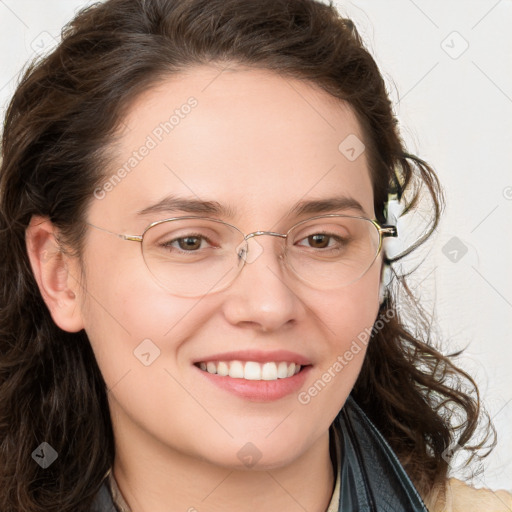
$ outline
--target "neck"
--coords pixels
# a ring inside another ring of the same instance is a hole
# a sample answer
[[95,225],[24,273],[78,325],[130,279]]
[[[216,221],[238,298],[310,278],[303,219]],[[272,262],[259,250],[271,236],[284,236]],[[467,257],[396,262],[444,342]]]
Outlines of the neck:
[[329,431],[325,432],[307,449],[289,464],[269,469],[246,469],[242,470],[216,465],[199,457],[195,457],[163,445],[152,437],[134,427],[120,429],[114,425],[114,432],[116,440],[116,455],[113,471],[118,487],[132,512],[200,512],[204,510],[211,512],[232,512],[243,510],[265,510],[271,512],[297,512],[305,510],[309,512],[325,512],[332,497],[335,479],[329,451]]

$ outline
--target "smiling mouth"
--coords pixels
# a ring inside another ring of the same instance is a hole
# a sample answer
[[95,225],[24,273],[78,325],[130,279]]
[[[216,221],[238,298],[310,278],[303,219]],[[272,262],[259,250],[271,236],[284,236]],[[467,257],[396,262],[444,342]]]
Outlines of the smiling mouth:
[[262,363],[251,361],[245,361],[234,360],[232,361],[207,361],[195,363],[196,367],[203,371],[221,376],[256,381],[261,380],[270,381],[290,378],[297,374],[305,367],[293,362],[268,362]]

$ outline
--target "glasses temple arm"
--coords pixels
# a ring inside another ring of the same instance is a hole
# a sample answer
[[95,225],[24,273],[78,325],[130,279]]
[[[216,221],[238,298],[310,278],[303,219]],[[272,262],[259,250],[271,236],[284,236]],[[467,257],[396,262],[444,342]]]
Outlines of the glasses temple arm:
[[94,228],[109,234],[111,234],[123,240],[142,242],[142,236],[136,235],[131,235],[119,234],[100,227],[86,221],[85,223],[90,226]]

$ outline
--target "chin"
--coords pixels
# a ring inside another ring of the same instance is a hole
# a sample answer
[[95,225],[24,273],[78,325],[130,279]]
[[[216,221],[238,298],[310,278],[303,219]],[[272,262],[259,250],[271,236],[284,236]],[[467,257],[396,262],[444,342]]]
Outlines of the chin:
[[244,439],[236,438],[227,443],[223,440],[216,448],[214,453],[210,452],[205,458],[212,464],[233,470],[260,470],[260,471],[277,469],[293,463],[307,447],[303,445],[311,438],[305,433],[297,436],[285,435],[279,435],[276,431],[269,436],[267,432],[258,436],[244,436]]

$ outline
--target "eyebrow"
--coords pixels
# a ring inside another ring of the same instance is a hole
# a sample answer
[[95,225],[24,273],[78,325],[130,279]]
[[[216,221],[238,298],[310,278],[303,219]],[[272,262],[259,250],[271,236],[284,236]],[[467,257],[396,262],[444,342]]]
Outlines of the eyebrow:
[[[143,209],[136,213],[141,216],[157,213],[184,212],[182,213],[199,214],[234,219],[237,215],[236,209],[228,205],[223,205],[216,201],[204,201],[196,199],[170,195],[165,197],[158,202]],[[351,209],[356,211],[363,215],[367,215],[361,204],[353,198],[348,196],[337,196],[323,199],[307,200],[301,201],[295,204],[290,211],[289,215],[301,216],[307,214],[316,214],[332,212]]]

